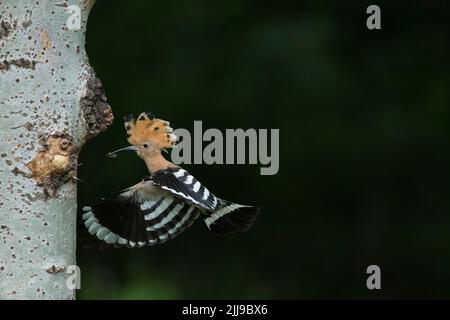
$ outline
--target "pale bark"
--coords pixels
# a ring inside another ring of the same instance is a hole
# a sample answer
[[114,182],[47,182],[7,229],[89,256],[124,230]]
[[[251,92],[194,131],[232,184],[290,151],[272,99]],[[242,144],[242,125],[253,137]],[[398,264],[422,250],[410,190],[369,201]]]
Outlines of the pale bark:
[[[93,1],[89,0],[0,0],[0,299],[75,299],[75,290],[66,285],[69,274],[65,272],[69,266],[76,265],[76,222],[77,208],[75,179],[78,153],[85,140],[104,130],[112,121],[112,114],[100,84],[89,65],[85,50],[85,33],[87,20]],[[79,6],[81,14],[81,29],[68,27],[67,21],[74,14],[67,9],[69,5]]]

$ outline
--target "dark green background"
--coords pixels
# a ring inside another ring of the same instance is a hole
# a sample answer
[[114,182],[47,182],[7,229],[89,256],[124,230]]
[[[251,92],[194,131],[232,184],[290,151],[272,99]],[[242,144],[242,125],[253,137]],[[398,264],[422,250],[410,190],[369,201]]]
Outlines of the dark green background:
[[[99,251],[78,248],[78,262],[82,271],[82,290],[78,291],[78,298],[154,299],[158,298],[448,298],[450,290],[449,109],[450,63],[449,1],[376,1],[382,11],[382,30],[368,31],[366,24],[368,1],[201,1],[187,0],[115,1],[97,0],[88,24],[87,49],[91,62],[102,81],[116,117],[111,129],[90,141],[82,150],[79,177],[87,182],[79,185],[79,202],[81,207],[100,197],[138,182],[147,173],[143,162],[131,153],[108,160],[106,153],[127,144],[121,116],[149,110],[183,128],[192,129],[194,120],[202,120],[204,128],[280,128],[280,170],[276,176],[260,176],[258,165],[192,165],[185,167],[218,196],[241,203],[259,204],[262,209],[261,217],[249,232],[225,238],[216,237],[199,221],[179,237],[162,245],[144,249]],[[366,287],[366,266],[378,264],[382,272],[382,291],[369,291]]]

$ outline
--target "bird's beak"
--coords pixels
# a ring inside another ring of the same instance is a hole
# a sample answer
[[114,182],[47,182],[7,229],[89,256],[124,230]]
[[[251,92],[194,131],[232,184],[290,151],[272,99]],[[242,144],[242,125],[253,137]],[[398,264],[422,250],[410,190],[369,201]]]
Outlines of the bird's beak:
[[108,153],[107,156],[110,157],[114,157],[118,156],[115,154],[122,151],[136,151],[139,149],[136,146],[132,145],[132,146],[121,148],[112,152]]

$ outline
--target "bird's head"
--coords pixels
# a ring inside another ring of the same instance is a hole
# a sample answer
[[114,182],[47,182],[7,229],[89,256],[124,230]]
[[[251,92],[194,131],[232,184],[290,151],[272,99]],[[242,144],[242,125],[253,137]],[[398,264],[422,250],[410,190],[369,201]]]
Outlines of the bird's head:
[[117,150],[108,154],[109,156],[113,156],[118,152],[128,150],[137,152],[138,156],[144,159],[162,151],[175,146],[177,139],[176,135],[174,134],[169,122],[164,120],[155,118],[151,112],[145,112],[140,114],[136,121],[132,114],[124,118],[124,123],[128,137],[127,139],[131,146]]

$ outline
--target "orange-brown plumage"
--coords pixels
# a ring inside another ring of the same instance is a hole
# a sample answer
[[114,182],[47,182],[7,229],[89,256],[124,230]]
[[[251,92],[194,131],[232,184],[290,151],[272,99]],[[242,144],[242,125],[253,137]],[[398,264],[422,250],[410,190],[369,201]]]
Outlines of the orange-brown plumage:
[[125,118],[124,123],[128,136],[128,141],[132,146],[115,151],[111,155],[122,150],[132,150],[136,151],[138,156],[144,160],[148,168],[150,173],[170,167],[177,167],[162,156],[161,151],[165,149],[174,147],[176,143],[177,138],[173,132],[169,122],[161,119],[156,119],[150,112],[144,112],[137,117],[136,121],[132,115]]
[[133,117],[124,123],[128,136],[128,142],[133,145],[138,145],[146,142],[150,142],[161,149],[170,148],[174,146],[176,142],[176,137],[174,134],[169,122],[161,119],[156,119],[149,113],[140,113],[136,121]]

